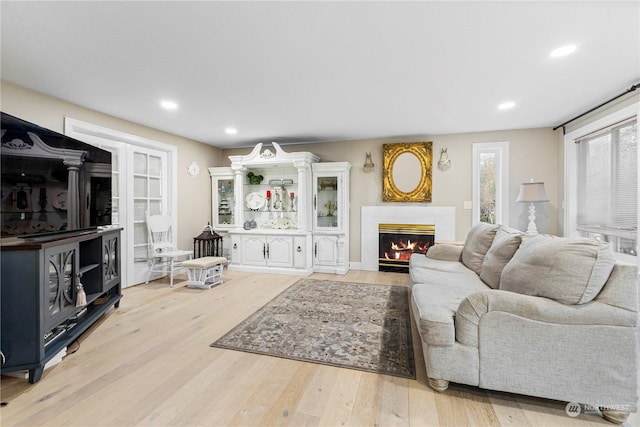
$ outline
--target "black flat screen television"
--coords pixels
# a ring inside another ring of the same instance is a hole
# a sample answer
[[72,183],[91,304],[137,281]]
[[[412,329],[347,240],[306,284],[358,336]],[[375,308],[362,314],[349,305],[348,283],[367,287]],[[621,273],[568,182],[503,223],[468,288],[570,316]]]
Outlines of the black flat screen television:
[[92,230],[98,227],[112,225],[112,175],[111,168],[112,158],[110,152],[36,125],[0,111],[1,116],[0,175],[1,182],[0,219],[1,237],[17,236],[29,238],[68,232]]

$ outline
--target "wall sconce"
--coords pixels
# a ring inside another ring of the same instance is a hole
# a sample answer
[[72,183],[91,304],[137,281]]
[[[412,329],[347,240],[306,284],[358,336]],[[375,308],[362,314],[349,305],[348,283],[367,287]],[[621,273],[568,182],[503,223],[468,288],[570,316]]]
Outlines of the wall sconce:
[[527,234],[538,234],[537,228],[535,222],[535,209],[534,202],[548,202],[549,198],[546,194],[543,182],[533,182],[533,178],[530,183],[522,183],[520,187],[520,192],[515,202],[529,202],[529,222],[527,230]]
[[445,171],[449,169],[451,165],[451,161],[448,157],[447,148],[441,149],[441,151],[440,158],[438,162],[438,167],[441,171]]
[[374,169],[374,163],[372,162],[371,153],[366,153],[365,156],[365,162],[363,168],[365,172],[372,172]]

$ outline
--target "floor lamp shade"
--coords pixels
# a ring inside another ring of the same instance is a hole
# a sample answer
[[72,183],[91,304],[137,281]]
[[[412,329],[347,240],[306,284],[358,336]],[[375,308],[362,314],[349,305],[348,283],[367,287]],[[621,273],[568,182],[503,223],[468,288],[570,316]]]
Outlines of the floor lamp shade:
[[527,230],[527,234],[538,234],[537,228],[535,224],[535,209],[534,202],[548,202],[549,199],[545,191],[544,184],[543,182],[530,182],[528,183],[522,183],[520,187],[520,191],[516,201],[519,202],[529,203],[529,222]]

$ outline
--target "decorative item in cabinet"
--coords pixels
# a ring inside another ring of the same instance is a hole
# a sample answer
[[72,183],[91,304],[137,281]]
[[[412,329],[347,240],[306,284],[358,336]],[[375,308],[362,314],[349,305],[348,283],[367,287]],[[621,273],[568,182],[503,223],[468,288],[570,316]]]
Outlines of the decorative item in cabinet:
[[319,190],[327,191],[330,190],[337,190],[337,178],[333,177],[327,177],[329,178],[324,178],[319,181]]
[[334,215],[334,211],[338,208],[337,207],[336,203],[332,201],[329,201],[323,205],[327,208],[327,212],[326,216],[328,217],[332,217]]
[[[253,211],[257,211],[265,206],[265,198],[261,193],[257,192],[250,192],[245,198],[245,204],[248,209]],[[267,190],[266,194],[267,199],[270,199],[270,190]]]
[[221,199],[219,203],[219,205],[218,209],[219,215],[229,215],[232,213],[232,209],[229,203],[229,199]]
[[[288,211],[294,211],[293,199],[294,199],[295,192],[288,192],[286,185],[293,186],[295,182],[291,179],[275,179],[268,182],[274,188],[273,195],[273,200],[271,206],[272,210],[277,212]],[[271,194],[268,191],[268,199]]]
[[249,179],[249,184],[254,185],[258,185],[262,182],[264,178],[263,175],[257,175],[250,171],[250,172],[247,173],[248,181]]

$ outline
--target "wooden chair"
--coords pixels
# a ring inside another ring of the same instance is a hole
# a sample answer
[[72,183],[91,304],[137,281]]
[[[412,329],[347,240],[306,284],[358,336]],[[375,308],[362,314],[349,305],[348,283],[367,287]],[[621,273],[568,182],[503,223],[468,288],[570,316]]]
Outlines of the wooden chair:
[[173,240],[171,221],[172,223],[172,217],[161,215],[150,215],[146,214],[146,221],[148,233],[149,248],[150,248],[148,261],[149,265],[149,269],[146,284],[150,280],[151,274],[159,272],[168,274],[170,277],[170,286],[173,287],[173,278],[175,273],[183,270],[182,262],[192,258],[193,251],[176,249]]

